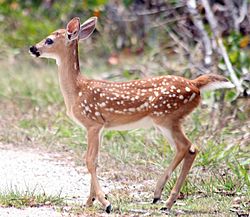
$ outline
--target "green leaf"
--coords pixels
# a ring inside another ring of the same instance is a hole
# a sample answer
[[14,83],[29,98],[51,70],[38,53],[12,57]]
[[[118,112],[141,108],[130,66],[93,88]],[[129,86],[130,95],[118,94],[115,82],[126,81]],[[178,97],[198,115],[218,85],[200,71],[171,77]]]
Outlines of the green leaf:
[[105,5],[108,1],[109,0],[83,0],[83,4],[85,9],[96,9],[101,7]]
[[219,69],[223,70],[224,71],[227,69],[226,65],[223,63],[219,63],[218,65]]
[[234,51],[229,53],[229,57],[231,62],[234,64],[238,61],[239,53],[239,51],[237,50]]
[[227,90],[225,97],[226,101],[229,101],[230,102],[234,100],[237,95],[235,90],[229,90],[228,92]]
[[123,0],[124,5],[127,7],[129,7],[133,2],[133,0]]

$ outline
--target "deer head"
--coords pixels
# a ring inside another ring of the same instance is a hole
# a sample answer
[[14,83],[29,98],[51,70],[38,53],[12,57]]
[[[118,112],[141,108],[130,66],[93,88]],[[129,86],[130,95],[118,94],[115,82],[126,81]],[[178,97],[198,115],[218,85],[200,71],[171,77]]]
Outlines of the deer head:
[[93,32],[95,28],[97,20],[97,17],[92,17],[90,18],[81,25],[80,24],[80,20],[77,16],[68,23],[66,29],[59,29],[54,32],[37,44],[33,46],[31,46],[29,50],[31,54],[32,55],[36,57],[52,58],[58,61],[60,57],[60,55],[64,55],[68,48],[74,44],[77,44],[77,41],[87,39]]

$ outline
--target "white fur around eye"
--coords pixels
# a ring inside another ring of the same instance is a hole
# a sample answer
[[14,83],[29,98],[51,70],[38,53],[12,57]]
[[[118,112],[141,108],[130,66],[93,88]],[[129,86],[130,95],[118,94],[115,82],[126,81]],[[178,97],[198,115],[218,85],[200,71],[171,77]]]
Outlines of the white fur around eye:
[[48,38],[49,38],[54,41],[55,41],[55,37],[56,38],[54,35],[51,35],[47,36],[47,38],[45,40]]

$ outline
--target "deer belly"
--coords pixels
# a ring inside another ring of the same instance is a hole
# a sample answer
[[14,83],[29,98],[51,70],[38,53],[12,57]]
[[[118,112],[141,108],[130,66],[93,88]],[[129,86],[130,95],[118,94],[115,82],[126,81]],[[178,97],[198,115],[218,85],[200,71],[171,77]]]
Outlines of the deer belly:
[[153,126],[153,122],[151,118],[149,117],[145,117],[141,119],[134,122],[130,122],[125,124],[112,126],[105,127],[106,129],[113,130],[120,130],[118,131],[129,130],[143,128],[149,128]]

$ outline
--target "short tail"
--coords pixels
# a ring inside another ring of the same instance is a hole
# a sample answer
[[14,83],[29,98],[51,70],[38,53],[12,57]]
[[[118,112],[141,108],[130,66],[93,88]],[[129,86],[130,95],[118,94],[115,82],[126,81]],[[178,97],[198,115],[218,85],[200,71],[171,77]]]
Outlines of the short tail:
[[193,80],[192,81],[192,82],[196,87],[200,89],[201,93],[202,92],[209,90],[213,90],[225,88],[233,88],[236,86],[232,83],[226,78],[220,75],[214,74],[205,74]]

